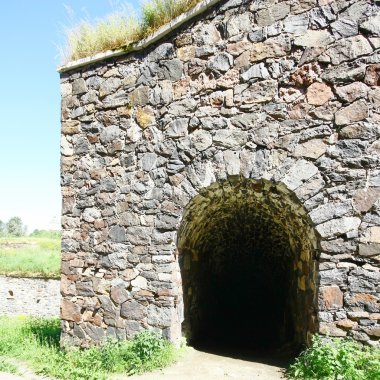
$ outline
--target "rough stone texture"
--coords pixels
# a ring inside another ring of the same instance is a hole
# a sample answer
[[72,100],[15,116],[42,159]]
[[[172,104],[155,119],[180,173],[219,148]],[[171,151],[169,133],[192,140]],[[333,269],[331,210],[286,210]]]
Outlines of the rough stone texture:
[[324,104],[333,97],[333,94],[330,88],[326,84],[316,82],[309,86],[307,90],[307,99],[309,104],[319,106]]
[[0,315],[14,316],[19,315],[46,316],[52,316],[56,317],[60,315],[60,284],[59,280],[50,280],[27,278],[16,278],[0,276]]
[[[294,340],[305,343],[315,331],[334,336],[350,336],[367,344],[378,345],[380,258],[379,226],[380,150],[379,133],[380,111],[380,49],[378,25],[379,3],[374,1],[273,1],[266,5],[262,2],[222,1],[145,50],[91,64],[61,75],[62,97],[62,287],[63,342],[84,346],[100,342],[107,337],[128,339],[141,329],[154,328],[174,342],[178,342],[182,331],[191,337],[202,325],[202,302],[210,303],[200,285],[212,275],[224,272],[222,286],[245,273],[278,283],[285,272],[292,279],[284,281],[290,294],[278,300],[294,329]],[[230,332],[239,325],[234,315],[265,315],[265,307],[241,309],[242,302],[225,310],[238,311],[221,320]],[[246,256],[242,257],[243,268],[237,267],[238,243],[247,245],[241,252],[255,251],[254,257],[265,267],[261,273]],[[274,319],[268,327],[255,318],[257,331],[276,331],[281,338],[289,326]],[[268,268],[248,236],[255,236],[274,267]],[[227,298],[232,304],[242,292],[240,288]],[[273,287],[257,286],[270,292]]]

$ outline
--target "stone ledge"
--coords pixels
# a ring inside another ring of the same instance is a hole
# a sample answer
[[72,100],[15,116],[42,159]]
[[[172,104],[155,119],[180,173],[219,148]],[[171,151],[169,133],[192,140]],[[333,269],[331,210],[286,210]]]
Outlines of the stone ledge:
[[96,54],[92,56],[69,62],[68,64],[60,66],[56,69],[60,73],[62,73],[76,69],[80,67],[84,66],[114,57],[116,57],[133,52],[143,50],[154,43],[158,41],[168,34],[181,26],[181,25],[207,10],[220,1],[221,0],[205,0],[195,6],[190,10],[178,16],[169,23],[162,26],[157,31],[150,35],[148,37],[122,49],[114,50],[110,50]]

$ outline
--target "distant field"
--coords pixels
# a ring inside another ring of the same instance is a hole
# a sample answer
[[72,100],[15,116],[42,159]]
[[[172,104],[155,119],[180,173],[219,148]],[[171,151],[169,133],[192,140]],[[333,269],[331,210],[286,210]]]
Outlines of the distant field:
[[0,274],[17,277],[31,277],[58,278],[60,274],[60,238],[32,237],[11,237],[9,238],[0,238]]

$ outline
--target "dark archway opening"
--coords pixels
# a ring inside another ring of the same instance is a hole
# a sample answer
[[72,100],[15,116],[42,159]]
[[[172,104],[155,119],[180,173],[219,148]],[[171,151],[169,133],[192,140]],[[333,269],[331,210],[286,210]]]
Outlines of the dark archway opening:
[[248,208],[243,206],[233,210],[224,218],[211,221],[207,232],[210,240],[199,248],[199,267],[194,275],[198,277],[198,300],[201,316],[194,319],[193,324],[195,328],[192,338],[195,343],[219,342],[230,345],[267,348],[279,346],[293,339],[293,328],[291,296],[295,281],[293,270],[292,252],[280,227]]
[[291,206],[295,202],[285,190],[266,182],[246,181],[238,184],[227,184],[209,189],[192,202],[184,219],[179,236],[180,264],[183,284],[185,317],[183,328],[191,344],[200,347],[228,347],[233,350],[246,349],[264,351],[289,346],[295,348],[306,341],[309,332],[313,330],[315,276],[312,257],[312,235],[302,208]]

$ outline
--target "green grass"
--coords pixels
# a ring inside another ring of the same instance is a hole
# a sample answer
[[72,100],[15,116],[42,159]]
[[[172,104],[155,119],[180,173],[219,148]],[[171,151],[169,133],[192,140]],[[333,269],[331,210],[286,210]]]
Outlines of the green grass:
[[287,374],[290,379],[315,380],[376,380],[380,379],[380,348],[375,348],[363,346],[351,339],[346,338],[342,339],[323,339],[319,336],[314,336],[310,347],[300,354],[300,355],[290,367]]
[[121,11],[113,13],[103,19],[93,23],[86,21],[82,21],[76,27],[66,29],[67,41],[67,45],[62,54],[64,63],[94,55],[101,52],[123,48],[127,50],[130,45],[144,38],[155,31],[162,26],[181,14],[189,10],[202,0],[152,0],[142,5],[141,16],[139,19],[128,11]]
[[9,238],[0,238],[0,274],[5,275],[19,277],[23,276],[28,277],[59,278],[60,274],[60,238],[22,237],[11,237]]
[[147,331],[140,333],[131,341],[117,342],[107,342],[101,347],[96,347],[85,350],[75,349],[61,350],[59,345],[60,323],[58,319],[40,319],[8,318],[2,317],[0,321],[0,357],[7,358],[24,362],[35,372],[52,378],[69,380],[106,380],[110,374],[117,373],[133,374],[148,371],[166,366],[174,361],[177,352],[172,345],[155,334]]
[[17,374],[17,368],[16,366],[5,359],[4,358],[0,358],[0,372],[6,372],[8,373]]

